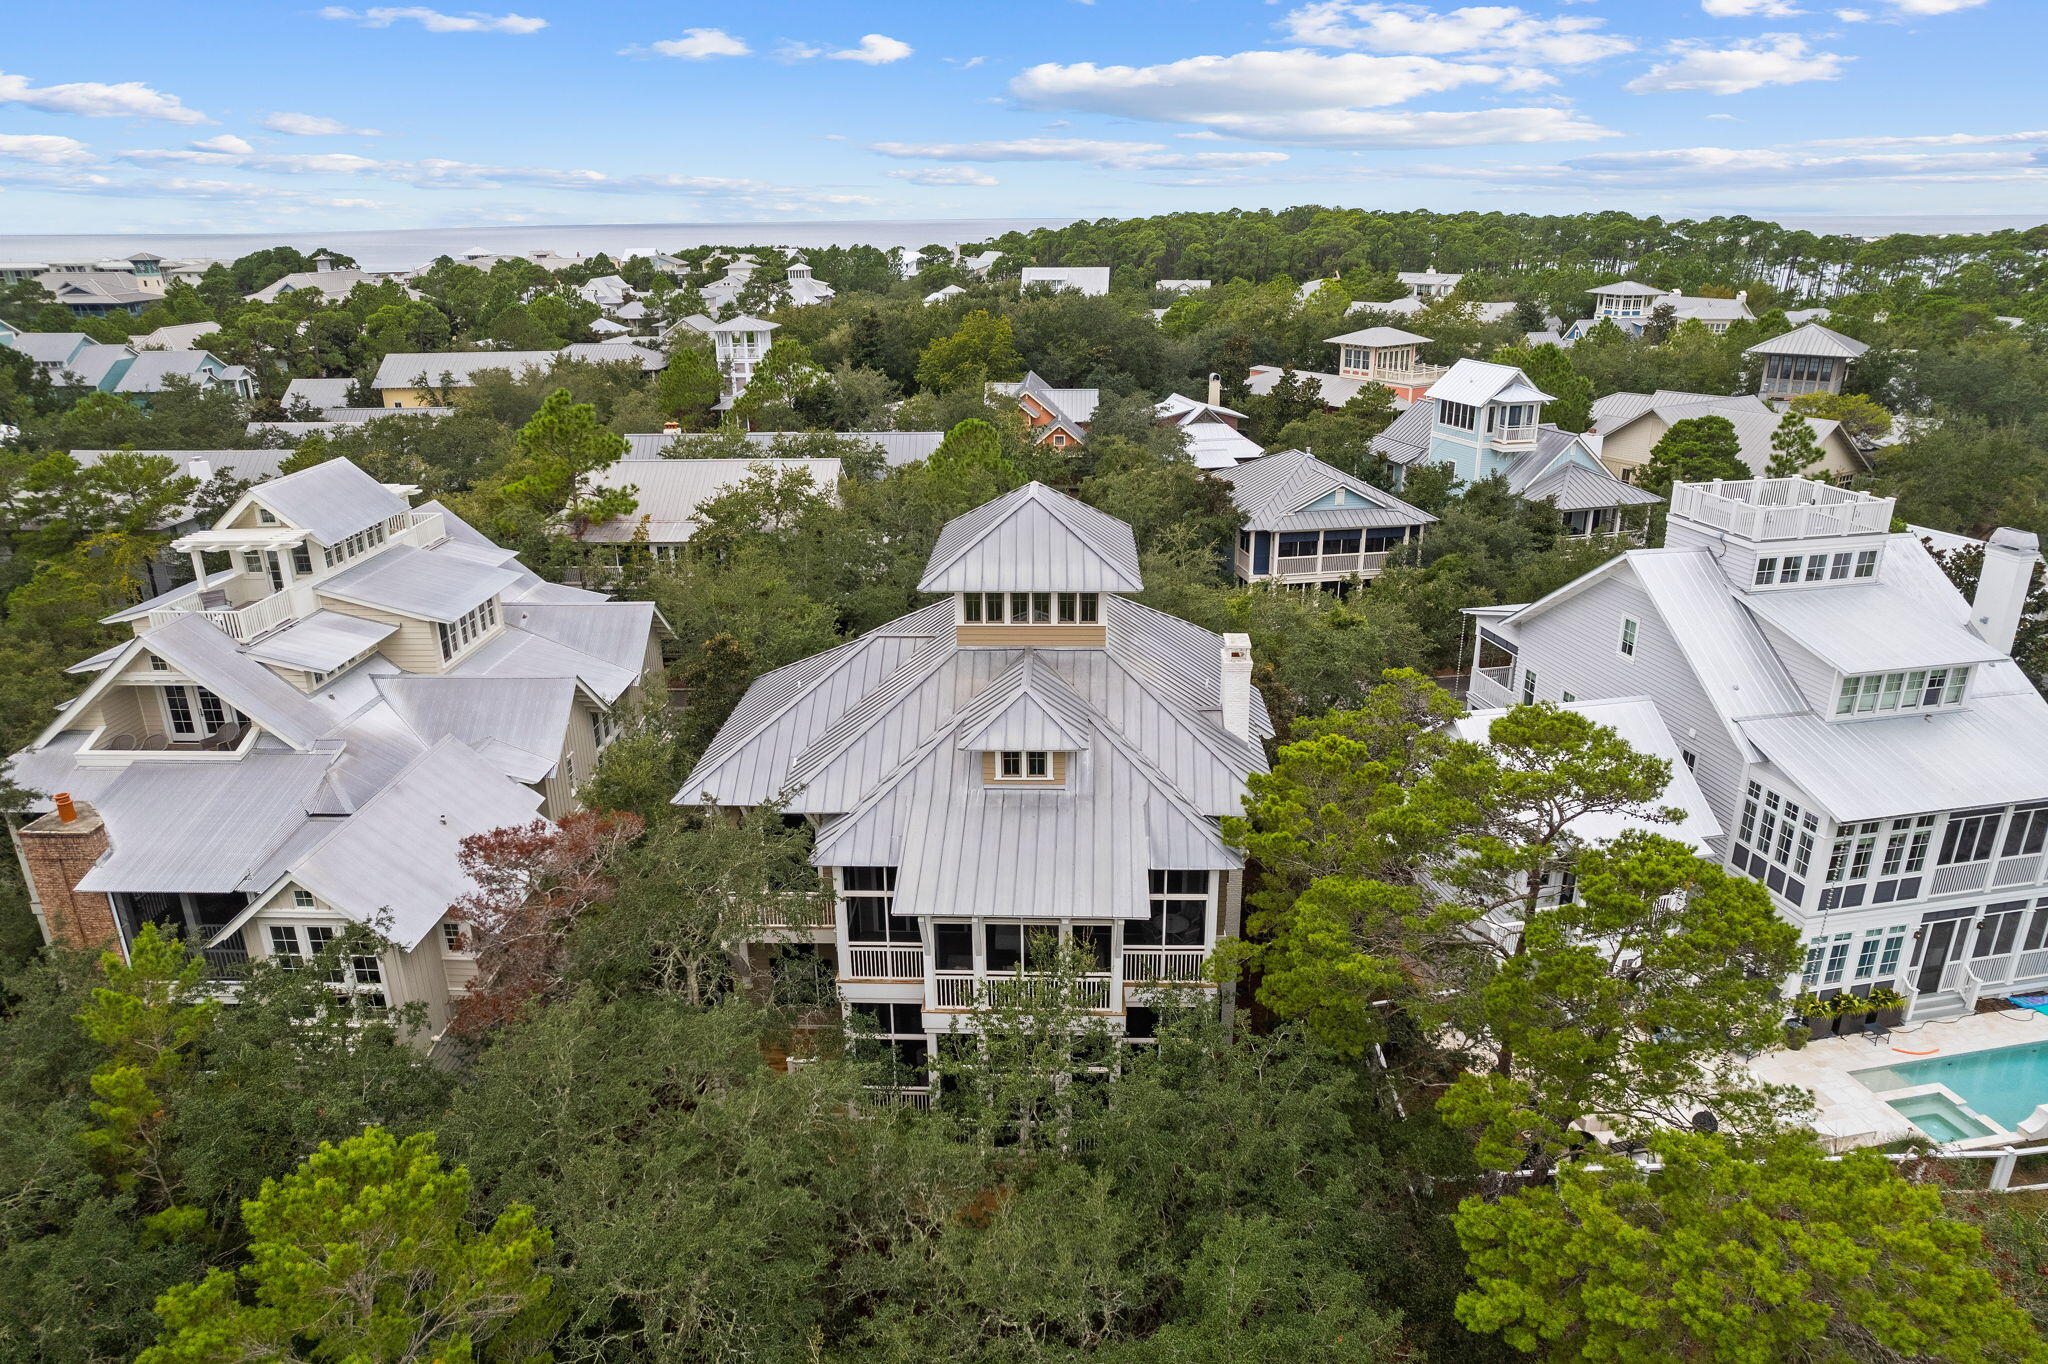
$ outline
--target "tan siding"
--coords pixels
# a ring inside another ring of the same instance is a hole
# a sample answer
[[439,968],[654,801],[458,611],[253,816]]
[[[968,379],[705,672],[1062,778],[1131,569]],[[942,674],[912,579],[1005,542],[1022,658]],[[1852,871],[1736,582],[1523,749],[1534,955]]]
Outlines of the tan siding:
[[1106,647],[1106,627],[1102,625],[963,625],[957,625],[957,645],[963,647]]
[[[595,769],[598,757],[592,725],[593,707],[581,698],[572,706],[567,732],[564,736],[556,772],[538,786],[545,800],[543,812],[549,819],[559,819],[576,809],[575,788],[590,778]],[[572,781],[568,770],[572,762],[574,774]]]
[[161,732],[165,729],[154,697],[148,698],[148,704],[144,704],[143,689],[113,685],[94,704],[89,715],[80,716],[80,725],[72,727],[89,727],[95,723],[114,733],[130,733],[138,737]]
[[1046,778],[1003,778],[999,776],[998,753],[991,751],[982,753],[982,771],[984,783],[989,785],[1012,786],[1045,786],[1062,785],[1066,782],[1068,754],[1062,752],[1051,752],[1049,765],[1050,776]]
[[439,674],[481,646],[503,628],[502,624],[477,640],[453,660],[443,661],[441,654],[436,623],[342,601],[322,594],[319,599],[322,606],[340,613],[396,626],[398,632],[378,645],[378,652],[405,671],[413,673]]
[[434,405],[434,395],[426,390],[410,388],[387,388],[379,391],[381,405],[385,407],[422,407]]

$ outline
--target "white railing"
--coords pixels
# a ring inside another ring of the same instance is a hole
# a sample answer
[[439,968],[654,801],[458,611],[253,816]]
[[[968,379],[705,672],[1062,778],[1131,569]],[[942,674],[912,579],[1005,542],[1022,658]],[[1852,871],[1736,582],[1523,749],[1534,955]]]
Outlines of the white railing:
[[1997,865],[1992,881],[1994,887],[2006,887],[2029,884],[2039,881],[2042,873],[2043,860],[2041,856],[2035,855],[2001,860]]
[[1537,439],[1538,427],[1532,424],[1527,425],[1505,426],[1495,429],[1491,434],[1492,443],[1496,445],[1520,445],[1531,444]]
[[1480,709],[1512,706],[1517,700],[1510,687],[1513,671],[1512,667],[1474,668],[1470,675],[1466,699],[1468,709]]
[[1182,982],[1197,983],[1203,981],[1206,953],[1200,948],[1139,947],[1125,949],[1123,954],[1124,976],[1127,983],[1154,982]]
[[922,947],[852,946],[848,949],[848,978],[866,980],[915,981],[922,980],[924,975],[924,955]]
[[1958,892],[1983,889],[1991,863],[1983,862],[1936,867],[1932,875],[1929,895],[1935,897]]
[[248,643],[301,618],[302,610],[299,604],[300,589],[296,585],[271,594],[241,608],[200,608],[197,593],[182,600],[191,604],[160,607],[148,613],[147,620],[151,630],[181,616],[194,614],[202,616],[238,642]]
[[935,975],[933,983],[933,1006],[940,1009],[968,1008],[974,1004],[976,996],[976,981],[972,973],[948,973],[942,972]]
[[1965,964],[1962,973],[1960,992],[1965,1012],[1974,1012],[1986,983],[1976,973],[1971,964]]
[[1382,551],[1357,554],[1274,557],[1274,576],[1281,579],[1339,577],[1354,575],[1365,577],[1375,576],[1384,569],[1390,553]]
[[1884,532],[1890,527],[1895,500],[1857,493],[1798,478],[1680,483],[1672,488],[1671,513],[1755,540],[1795,539]]
[[[1029,1007],[1053,1002],[1058,994],[1058,983],[1051,978],[1029,975],[991,978],[983,982],[981,998],[991,1004],[1014,1007]],[[1075,981],[1075,999],[1082,1007],[1092,1010],[1106,1010],[1110,1008],[1111,980],[1105,976],[1089,976]]]

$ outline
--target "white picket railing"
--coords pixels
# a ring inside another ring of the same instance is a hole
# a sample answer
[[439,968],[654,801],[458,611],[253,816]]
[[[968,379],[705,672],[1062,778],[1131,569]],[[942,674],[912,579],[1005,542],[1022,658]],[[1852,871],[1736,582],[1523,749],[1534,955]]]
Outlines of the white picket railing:
[[849,978],[867,980],[918,981],[924,978],[924,955],[922,947],[850,946],[848,950]]
[[971,972],[961,973],[940,972],[935,975],[933,985],[934,1007],[942,1009],[968,1008],[974,1004],[976,996],[976,981]]
[[1136,947],[1125,949],[1123,956],[1124,976],[1127,983],[1164,982],[1202,982],[1206,953],[1199,948]]

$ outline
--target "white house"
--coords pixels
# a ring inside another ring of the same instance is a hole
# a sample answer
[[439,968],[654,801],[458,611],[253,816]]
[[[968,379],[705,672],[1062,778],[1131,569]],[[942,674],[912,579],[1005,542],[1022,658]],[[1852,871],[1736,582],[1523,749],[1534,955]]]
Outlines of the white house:
[[1219,636],[1128,599],[1143,587],[1130,527],[1035,482],[968,513],[942,531],[919,587],[939,599],[904,618],[756,680],[675,798],[679,803],[748,808],[775,801],[816,828],[812,859],[836,892],[829,924],[762,931],[762,963],[772,941],[803,943],[835,974],[843,1006],[877,1021],[899,1058],[909,1102],[929,1095],[928,1057],[945,1034],[971,1030],[984,1003],[1035,998],[1056,940],[1077,950],[1082,1006],[1130,1040],[1148,1037],[1163,999],[1214,999],[1201,977],[1204,957],[1239,925],[1243,859],[1221,839],[1220,819],[1239,811],[1248,774],[1262,769],[1270,722],[1251,682],[1252,657],[1244,636]]
[[[584,544],[616,547],[643,546],[654,560],[673,560],[698,527],[697,511],[706,502],[762,473],[797,473],[825,492],[835,490],[841,476],[841,462],[836,459],[764,457],[754,458],[689,458],[621,459],[590,475],[593,489],[631,489],[636,502],[633,512],[582,528],[574,537]],[[623,559],[622,548],[608,550],[614,565]]]
[[1407,288],[1411,297],[1425,300],[1448,296],[1453,293],[1464,277],[1462,273],[1451,273],[1437,272],[1432,269],[1423,271],[1403,271],[1395,273],[1397,282]]
[[1912,533],[1892,533],[1894,501],[1797,478],[1678,485],[1673,492],[1665,548],[1630,550],[1534,603],[1469,609],[1477,634],[1471,677],[1472,705],[1644,695],[1653,699],[1724,833],[1714,846],[1722,860],[1766,884],[1780,912],[1808,937],[1801,987],[1828,995],[1889,984],[1912,998],[1915,1018],[1969,1013],[1981,994],[2048,989],[2048,718],[2048,705],[2009,658],[2039,548],[2034,534],[2002,529],[1991,538],[1976,599],[1966,602]]
[[1869,346],[1811,320],[1782,335],[1750,346],[1744,354],[1761,358],[1762,367],[1758,377],[1758,394],[1766,398],[1782,399],[1814,392],[1840,393],[1849,365],[1868,351]]
[[249,489],[214,526],[179,539],[201,577],[108,618],[133,636],[74,667],[88,682],[7,769],[29,803],[10,823],[44,937],[76,947],[127,946],[146,923],[168,927],[202,950],[212,973],[229,978],[253,956],[299,963],[356,923],[377,930],[386,945],[349,961],[336,985],[368,1009],[421,1002],[437,1035],[473,969],[449,905],[473,887],[458,858],[463,838],[577,809],[576,788],[638,698],[660,688],[659,619],[652,607],[546,583],[434,502],[419,506],[340,459]]
[[1622,281],[1589,290],[1595,301],[1591,317],[1574,322],[1562,333],[1566,340],[1578,340],[1602,321],[1611,321],[1630,335],[1639,335],[1659,307],[1670,307],[1675,322],[1696,320],[1715,334],[1725,333],[1733,322],[1755,319],[1747,304],[1747,291],[1738,291],[1733,298],[1689,296],[1677,290],[1666,291],[1631,281]]
[[1024,267],[1020,276],[1020,286],[1026,290],[1038,285],[1057,291],[1071,291],[1091,296],[1105,295],[1109,291],[1111,267],[1037,267]]
[[1418,347],[1429,344],[1430,338],[1394,327],[1376,326],[1327,338],[1325,343],[1339,347],[1337,374],[1342,378],[1372,381],[1392,389],[1400,400],[1411,403],[1422,397],[1434,383],[1448,373],[1448,367],[1428,364],[1418,360]]

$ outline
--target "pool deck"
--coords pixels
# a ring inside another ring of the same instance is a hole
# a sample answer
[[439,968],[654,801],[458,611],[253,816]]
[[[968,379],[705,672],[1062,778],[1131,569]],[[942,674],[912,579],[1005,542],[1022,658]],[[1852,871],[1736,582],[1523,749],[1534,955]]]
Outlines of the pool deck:
[[[1940,1021],[1907,1024],[1882,1035],[1867,1034],[1816,1040],[1799,1050],[1778,1050],[1752,1058],[1748,1066],[1760,1077],[1773,1083],[1797,1085],[1814,1095],[1813,1124],[1835,1150],[1877,1145],[1922,1134],[1851,1072],[2048,1040],[2048,1016],[2028,1009],[2011,1008]],[[2029,1143],[2008,1131],[1952,1144],[1959,1149]],[[2048,1102],[2048,1092],[2037,1101]]]

